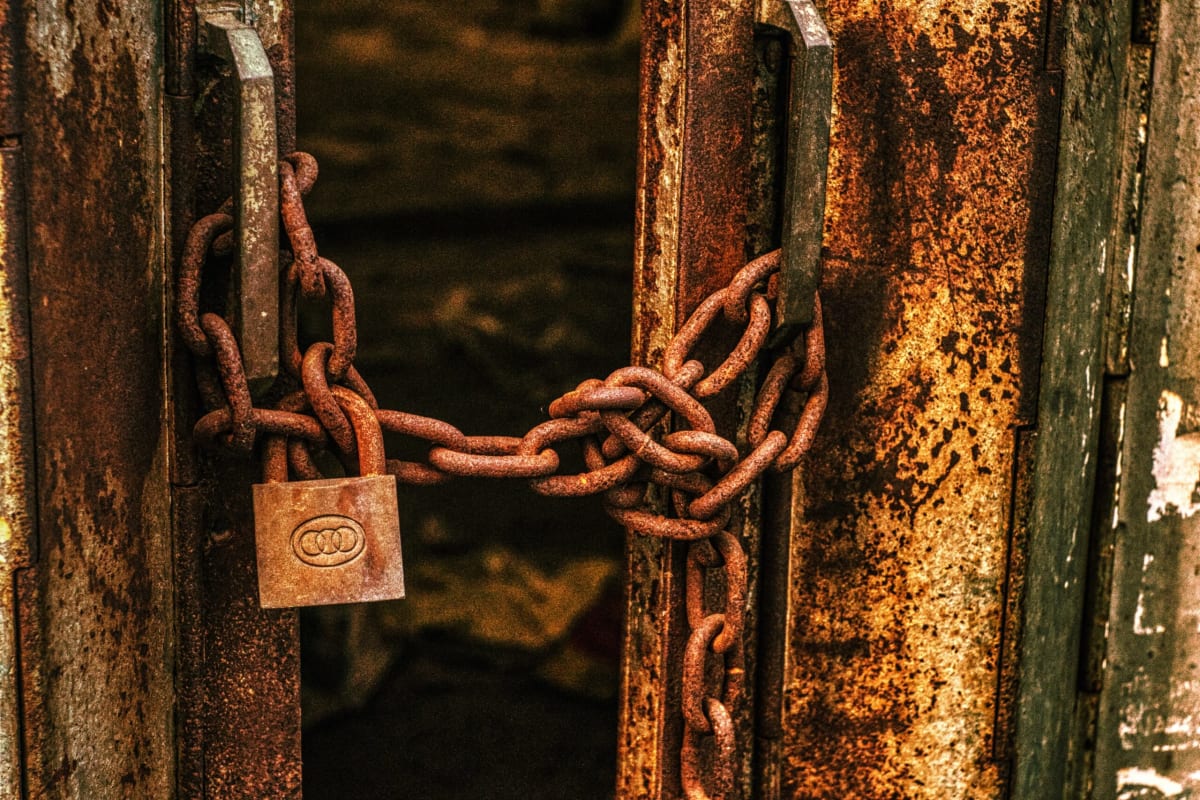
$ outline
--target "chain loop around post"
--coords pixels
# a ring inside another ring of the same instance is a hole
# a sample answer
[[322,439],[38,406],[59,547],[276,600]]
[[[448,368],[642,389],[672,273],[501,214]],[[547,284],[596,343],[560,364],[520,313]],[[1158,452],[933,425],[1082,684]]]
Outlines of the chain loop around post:
[[[782,260],[777,250],[752,260],[723,287],[703,300],[665,348],[661,370],[637,365],[617,369],[603,380],[588,379],[549,404],[549,419],[522,436],[468,436],[448,422],[381,407],[354,365],[357,341],[353,288],[341,268],[320,255],[302,203],[319,175],[315,158],[298,151],[280,164],[281,217],[288,248],[281,273],[280,398],[272,407],[253,407],[233,329],[219,314],[201,308],[201,283],[209,257],[225,258],[232,249],[231,202],[195,223],[186,241],[177,278],[177,325],[181,340],[195,358],[198,387],[209,409],[193,428],[197,444],[249,453],[260,438],[272,457],[273,479],[286,479],[288,469],[302,480],[320,475],[313,454],[328,450],[348,464],[362,445],[349,418],[373,415],[382,431],[429,444],[424,461],[386,460],[381,443],[372,438],[367,455],[373,471],[386,470],[406,485],[434,485],[462,476],[525,479],[536,493],[554,496],[602,495],[605,511],[633,534],[677,540],[687,548],[685,606],[690,631],[680,669],[684,731],[680,761],[682,788],[688,800],[724,799],[732,793],[739,760],[736,724],[745,683],[744,623],[747,598],[747,554],[729,526],[740,497],[766,472],[795,469],[812,445],[828,399],[822,308],[815,296],[814,320],[801,337],[774,351],[749,416],[745,448],[718,429],[702,402],[754,378],[774,325],[774,281]],[[301,346],[298,321],[299,301],[328,300],[333,340]],[[711,330],[723,326],[735,345],[711,372],[691,354]],[[564,445],[578,441],[585,469],[575,474],[561,474]],[[671,498],[667,512],[647,501],[651,484]],[[708,594],[724,599],[719,609],[706,606]]]

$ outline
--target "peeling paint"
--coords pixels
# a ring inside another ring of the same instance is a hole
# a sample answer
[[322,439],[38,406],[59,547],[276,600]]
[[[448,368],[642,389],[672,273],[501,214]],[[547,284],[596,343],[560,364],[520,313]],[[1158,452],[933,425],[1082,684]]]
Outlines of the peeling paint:
[[[1145,605],[1145,588],[1140,588],[1138,594],[1133,621],[1133,632],[1138,635],[1154,635],[1164,633],[1166,628],[1159,624],[1148,626],[1144,624],[1144,620],[1146,612]],[[1154,556],[1146,553],[1143,557],[1142,573],[1145,575],[1154,560]]]
[[1166,797],[1173,797],[1182,794],[1184,787],[1178,783],[1158,774],[1154,769],[1127,768],[1118,771],[1118,790],[1136,787],[1154,789]]
[[1196,396],[1200,346],[1198,266],[1200,262],[1200,194],[1191,178],[1200,168],[1200,154],[1194,146],[1200,134],[1200,74],[1194,69],[1200,42],[1200,23],[1194,0],[1161,0],[1150,5],[1159,24],[1157,43],[1136,42],[1129,56],[1130,78],[1126,115],[1127,136],[1144,144],[1144,151],[1130,147],[1124,183],[1128,186],[1118,224],[1122,233],[1136,231],[1136,253],[1127,255],[1122,292],[1137,289],[1125,312],[1114,317],[1127,328],[1128,357],[1114,365],[1124,385],[1118,527],[1112,539],[1111,597],[1104,597],[1111,624],[1104,646],[1104,671],[1098,675],[1095,724],[1077,738],[1094,749],[1094,766],[1084,778],[1096,800],[1192,796],[1200,787],[1200,682],[1197,678],[1200,650],[1200,570],[1200,418]]
[[1186,519],[1200,510],[1200,499],[1197,495],[1197,486],[1200,481],[1200,433],[1177,434],[1183,418],[1184,402],[1180,396],[1164,389],[1160,396],[1157,417],[1160,437],[1154,449],[1152,473],[1155,485],[1148,498],[1147,522],[1156,522],[1172,512]]

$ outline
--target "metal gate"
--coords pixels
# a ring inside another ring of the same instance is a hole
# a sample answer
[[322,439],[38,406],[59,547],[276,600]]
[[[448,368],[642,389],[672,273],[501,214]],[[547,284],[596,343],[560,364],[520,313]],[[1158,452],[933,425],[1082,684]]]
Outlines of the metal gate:
[[[1195,299],[1200,36],[1191,0],[1101,5],[1075,0],[1000,3],[830,0],[817,5],[834,42],[828,193],[820,239],[830,396],[825,421],[796,474],[767,478],[739,504],[735,529],[747,555],[746,692],[732,723],[737,743],[732,796],[751,798],[1183,798],[1196,782],[1196,458]],[[258,608],[249,491],[256,465],[194,448],[191,429],[201,414],[188,359],[174,330],[175,276],[190,225],[226,198],[235,168],[227,64],[199,50],[197,6],[243,12],[271,60],[280,154],[294,151],[291,3],[26,2],[0,9],[0,454],[0,797],[299,797],[299,670],[295,612]],[[667,344],[704,297],[786,237],[785,178],[811,153],[788,141],[789,59],[798,58],[782,0],[686,0],[644,4],[633,363],[660,368]],[[630,534],[617,796],[681,798],[686,727],[680,676],[687,646],[686,547],[668,539]],[[736,431],[753,404],[750,392],[711,409],[720,424]]]

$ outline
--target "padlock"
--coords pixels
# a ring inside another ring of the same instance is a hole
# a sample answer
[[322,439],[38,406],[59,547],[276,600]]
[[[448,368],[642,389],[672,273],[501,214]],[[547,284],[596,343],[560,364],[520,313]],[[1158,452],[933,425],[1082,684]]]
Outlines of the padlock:
[[384,474],[386,465],[381,428],[370,406],[358,395],[335,385],[332,392],[354,428],[358,451],[360,476],[288,482],[287,439],[273,436],[264,443],[264,483],[253,485],[256,546],[260,606],[267,609],[397,599],[405,596],[395,476]]

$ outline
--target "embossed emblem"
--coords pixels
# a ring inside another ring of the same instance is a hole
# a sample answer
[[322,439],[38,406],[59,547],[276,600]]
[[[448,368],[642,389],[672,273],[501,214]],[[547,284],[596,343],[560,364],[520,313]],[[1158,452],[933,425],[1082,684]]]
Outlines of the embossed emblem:
[[314,567],[336,567],[347,563],[358,557],[364,550],[366,538],[363,528],[356,520],[340,515],[327,515],[308,520],[295,528],[291,536],[291,543],[294,554],[303,562]]

